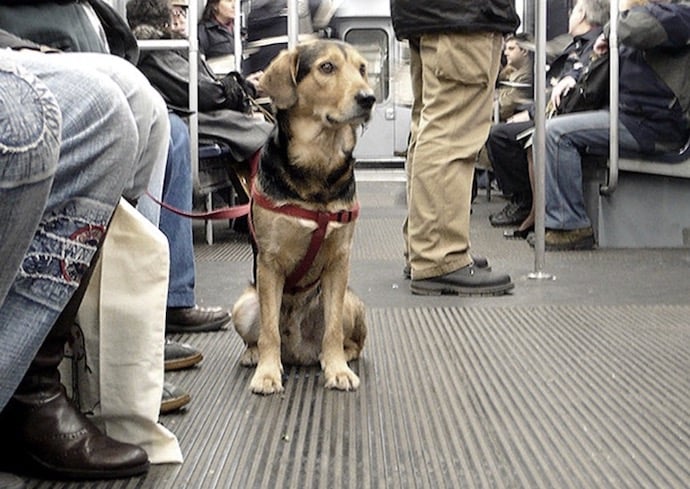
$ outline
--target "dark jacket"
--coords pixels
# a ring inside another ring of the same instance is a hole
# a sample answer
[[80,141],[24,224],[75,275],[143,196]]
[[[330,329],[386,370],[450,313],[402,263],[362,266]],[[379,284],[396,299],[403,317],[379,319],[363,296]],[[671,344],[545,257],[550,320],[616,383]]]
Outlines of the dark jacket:
[[[245,113],[247,108],[246,90],[251,90],[241,77],[231,74],[218,80],[204,61],[200,59],[198,73],[198,118],[200,139],[221,140],[227,144],[234,159],[238,161],[244,161],[263,145],[271,131],[272,125]],[[141,51],[138,67],[158,91],[171,109],[184,112],[189,112],[189,60],[186,51],[170,50]],[[134,31],[139,39],[164,39],[168,34],[152,26],[140,25]]]
[[623,12],[619,20],[620,61],[619,118],[630,131],[642,147],[643,152],[663,152],[678,149],[685,143],[690,135],[690,43],[690,4],[686,2],[675,4],[662,4],[652,3]]
[[514,0],[390,0],[390,8],[393,25],[396,35],[400,39],[406,39],[418,37],[423,34],[442,32],[466,32],[489,31],[504,33],[513,33],[519,25],[520,21],[514,9]]
[[199,50],[208,60],[216,57],[235,54],[234,47],[234,35],[233,31],[213,20],[202,20],[198,25]]
[[[103,0],[76,1],[48,0],[0,0],[0,27],[20,37],[30,39],[38,44],[47,45],[63,51],[106,52],[120,56],[135,64],[139,53],[136,41],[125,21],[112,7]],[[93,27],[92,15],[88,12],[89,5],[102,24],[105,40]]]

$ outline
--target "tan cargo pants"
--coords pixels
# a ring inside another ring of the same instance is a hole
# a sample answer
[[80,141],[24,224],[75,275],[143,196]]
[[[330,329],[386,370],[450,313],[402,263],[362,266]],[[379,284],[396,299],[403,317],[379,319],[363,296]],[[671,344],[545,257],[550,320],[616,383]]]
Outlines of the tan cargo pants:
[[412,111],[411,135],[406,164],[407,182],[408,216],[403,229],[413,279],[425,279],[454,271],[471,263],[470,248],[470,214],[472,181],[477,154],[487,138],[491,122],[494,86],[500,64],[502,37],[500,33],[480,32],[473,33],[430,34],[410,42],[412,87],[414,99]]

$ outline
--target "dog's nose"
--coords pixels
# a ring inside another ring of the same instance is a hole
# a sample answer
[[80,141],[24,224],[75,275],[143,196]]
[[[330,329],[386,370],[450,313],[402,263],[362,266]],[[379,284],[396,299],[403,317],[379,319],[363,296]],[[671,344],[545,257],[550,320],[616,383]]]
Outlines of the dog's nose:
[[355,98],[359,106],[367,110],[371,109],[376,101],[376,97],[372,93],[360,91],[357,94]]

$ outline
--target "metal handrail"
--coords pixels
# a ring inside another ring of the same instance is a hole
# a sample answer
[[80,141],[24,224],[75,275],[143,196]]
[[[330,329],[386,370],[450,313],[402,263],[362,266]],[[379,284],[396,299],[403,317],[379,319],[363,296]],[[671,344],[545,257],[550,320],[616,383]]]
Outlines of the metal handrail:
[[617,21],[619,13],[619,9],[618,2],[614,1],[610,5],[609,59],[610,67],[610,82],[609,87],[610,101],[609,105],[610,115],[609,163],[606,183],[600,185],[599,191],[600,195],[611,196],[618,186],[619,174],[619,128],[618,124],[619,106],[619,59],[618,36],[618,28]]

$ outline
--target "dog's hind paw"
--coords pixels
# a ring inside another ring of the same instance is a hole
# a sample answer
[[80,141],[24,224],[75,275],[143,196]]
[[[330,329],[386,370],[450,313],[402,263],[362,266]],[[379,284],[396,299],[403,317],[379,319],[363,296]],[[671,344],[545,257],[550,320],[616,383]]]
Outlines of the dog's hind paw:
[[325,374],[325,387],[329,389],[334,389],[346,391],[355,390],[359,387],[360,381],[357,375],[346,365],[343,369],[338,369],[334,372],[329,369],[326,369]]
[[259,358],[258,348],[255,346],[248,346],[242,354],[240,358],[240,365],[247,367],[257,366]]
[[257,369],[250,383],[250,390],[256,394],[268,395],[281,392],[284,390],[282,384],[280,372],[278,370],[278,376],[269,372],[261,372]]

